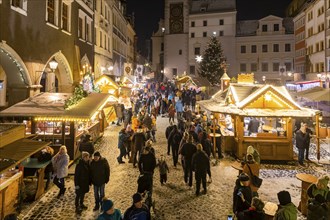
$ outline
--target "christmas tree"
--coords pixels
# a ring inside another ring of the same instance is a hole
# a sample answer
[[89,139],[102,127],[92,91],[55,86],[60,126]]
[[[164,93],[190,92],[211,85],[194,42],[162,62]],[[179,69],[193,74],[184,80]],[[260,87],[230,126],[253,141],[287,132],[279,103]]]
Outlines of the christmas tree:
[[221,45],[221,44],[215,36],[212,36],[204,52],[202,61],[200,63],[200,67],[198,72],[200,76],[207,78],[209,82],[213,85],[220,83],[220,79],[224,72],[224,68],[221,64],[225,62],[225,58],[223,55],[223,51]]

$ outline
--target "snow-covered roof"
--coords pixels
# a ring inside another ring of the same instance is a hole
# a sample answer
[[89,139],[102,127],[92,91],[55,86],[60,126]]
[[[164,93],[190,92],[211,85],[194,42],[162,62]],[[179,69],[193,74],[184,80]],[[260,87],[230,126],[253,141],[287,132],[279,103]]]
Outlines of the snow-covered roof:
[[221,0],[214,1],[216,0],[195,0],[197,1],[192,1],[191,4],[190,13],[193,14],[206,13],[225,12],[232,11],[236,11],[236,1],[234,0]]

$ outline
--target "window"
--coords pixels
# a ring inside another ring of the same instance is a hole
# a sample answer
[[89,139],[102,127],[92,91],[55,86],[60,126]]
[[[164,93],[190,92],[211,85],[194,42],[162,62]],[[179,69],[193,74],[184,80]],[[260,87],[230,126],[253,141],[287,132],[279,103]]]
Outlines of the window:
[[193,20],[191,23],[191,27],[195,27],[195,22]]
[[290,62],[285,62],[284,64],[286,68],[286,71],[292,71],[292,63]]
[[241,63],[240,66],[240,72],[246,72],[246,64],[245,63]]
[[279,24],[274,24],[274,31],[279,31]]
[[258,67],[257,63],[251,63],[251,70],[252,72],[256,72],[257,70],[257,65]]
[[246,46],[242,45],[244,46],[241,46],[241,53],[246,53]]
[[278,63],[273,63],[273,72],[278,72],[279,70],[279,68],[280,64]]
[[291,45],[289,44],[285,44],[285,52],[290,52],[291,50]]
[[164,43],[161,43],[161,51],[164,51]]
[[203,37],[207,37],[207,32],[203,32]]
[[172,75],[175,76],[177,75],[177,68],[173,68],[172,71]]
[[266,25],[262,25],[262,32],[267,32],[268,26]]
[[224,36],[224,31],[219,31],[219,36]]
[[203,22],[203,26],[207,26],[207,20],[204,20]]
[[[27,0],[11,0],[11,9],[24,15],[27,16]],[[0,4],[1,4],[1,0],[0,0]]]
[[191,33],[191,38],[195,38],[195,33]]
[[222,19],[219,20],[219,25],[224,25],[224,20]]
[[196,66],[192,65],[190,67],[190,74],[193,74],[194,76],[195,72],[195,67]]
[[200,55],[200,47],[195,47],[194,52],[195,55]]
[[179,51],[179,55],[182,55],[182,50],[180,49]]
[[262,63],[262,72],[267,72],[268,70],[268,63]]
[[63,1],[62,6],[62,29],[69,32],[70,30],[70,6],[66,4]]
[[279,52],[279,44],[273,44],[273,52]]
[[102,36],[102,34],[103,36],[102,31],[99,32],[100,40],[100,46],[102,49],[103,45]]
[[80,16],[78,19],[78,37],[81,38],[83,37],[83,20]]
[[268,46],[266,45],[262,45],[262,52],[268,52]]
[[256,45],[252,45],[251,48],[251,53],[256,53],[257,51],[257,46]]
[[47,0],[47,22],[51,23],[52,24],[57,25],[56,22],[56,15],[55,0]]
[[[92,42],[92,19],[88,17],[86,17],[87,22],[86,23],[86,39],[88,42]],[[105,41],[106,43],[106,39],[105,37]],[[103,45],[106,46],[106,45],[107,44]]]

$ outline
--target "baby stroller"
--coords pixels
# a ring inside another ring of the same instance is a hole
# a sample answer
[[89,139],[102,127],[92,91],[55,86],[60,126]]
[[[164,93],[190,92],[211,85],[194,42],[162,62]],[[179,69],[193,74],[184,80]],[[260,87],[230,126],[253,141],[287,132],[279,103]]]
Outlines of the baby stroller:
[[155,203],[152,199],[152,187],[153,189],[152,182],[153,182],[152,178],[153,178],[152,174],[148,173],[142,173],[144,174],[140,174],[138,178],[138,187],[137,192],[139,193],[145,198],[145,202],[144,202],[148,207],[149,209],[153,208],[154,211],[155,207]]

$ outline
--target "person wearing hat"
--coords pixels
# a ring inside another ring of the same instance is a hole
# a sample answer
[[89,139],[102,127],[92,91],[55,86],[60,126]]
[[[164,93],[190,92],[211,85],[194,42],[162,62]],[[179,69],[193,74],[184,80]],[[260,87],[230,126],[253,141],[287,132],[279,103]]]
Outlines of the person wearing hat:
[[103,212],[98,216],[97,220],[122,220],[122,215],[120,210],[114,208],[114,204],[111,199],[104,198],[102,202],[102,208]]
[[263,211],[265,205],[263,201],[257,197],[253,197],[252,199],[252,203],[250,208],[242,212],[238,213],[238,220],[264,220],[265,218],[265,214],[264,209]]
[[85,194],[89,191],[89,187],[91,184],[90,173],[89,162],[89,158],[90,156],[88,152],[82,151],[82,156],[77,165],[75,169],[74,179],[76,198],[75,196],[75,201],[76,213],[80,214],[82,210],[86,210],[88,208],[83,204],[84,202],[84,198]]
[[123,220],[128,220],[141,219],[150,220],[151,218],[151,216],[150,211],[148,206],[142,202],[142,195],[139,193],[135,193],[132,198],[133,198],[133,204],[125,211]]
[[207,155],[203,150],[203,148],[201,144],[196,145],[197,151],[193,154],[191,164],[192,167],[191,168],[194,172],[195,170],[196,190],[196,196],[199,196],[200,192],[200,185],[202,182],[203,188],[203,194],[206,194],[207,190],[206,185],[206,176],[208,172],[210,169],[210,163],[209,159]]
[[289,192],[287,191],[280,191],[277,195],[279,202],[278,209],[274,217],[274,220],[296,220],[297,218],[297,208],[291,201],[291,197]]
[[238,177],[238,178],[235,183],[235,186],[233,194],[233,211],[236,215],[236,216],[241,212],[250,208],[250,206],[252,199],[252,191],[250,187],[250,181],[249,177],[246,173],[242,172]]
[[110,175],[110,167],[108,162],[105,158],[101,157],[100,152],[96,151],[94,154],[93,160],[90,164],[91,179],[93,186],[94,190],[95,206],[93,210],[95,211],[99,210],[103,197],[104,199],[105,193],[105,184],[109,183]]
[[[253,154],[248,154],[246,158],[248,159],[244,162],[243,168],[243,172],[247,174],[249,177],[251,179],[253,175],[258,176],[259,178],[260,164],[256,163],[256,162],[253,157]],[[253,184],[252,180],[250,183],[250,186],[253,194],[253,196],[258,196],[258,190],[259,188]]]
[[[324,201],[324,205],[328,212],[328,216],[330,216],[330,194],[328,185],[329,181],[329,176],[323,176],[319,177],[316,183],[311,184],[307,190],[307,194],[310,199],[309,199],[308,203],[314,201],[315,203],[319,202],[315,200],[318,195],[319,199],[319,201]],[[313,206],[312,206],[312,207],[316,208]]]

